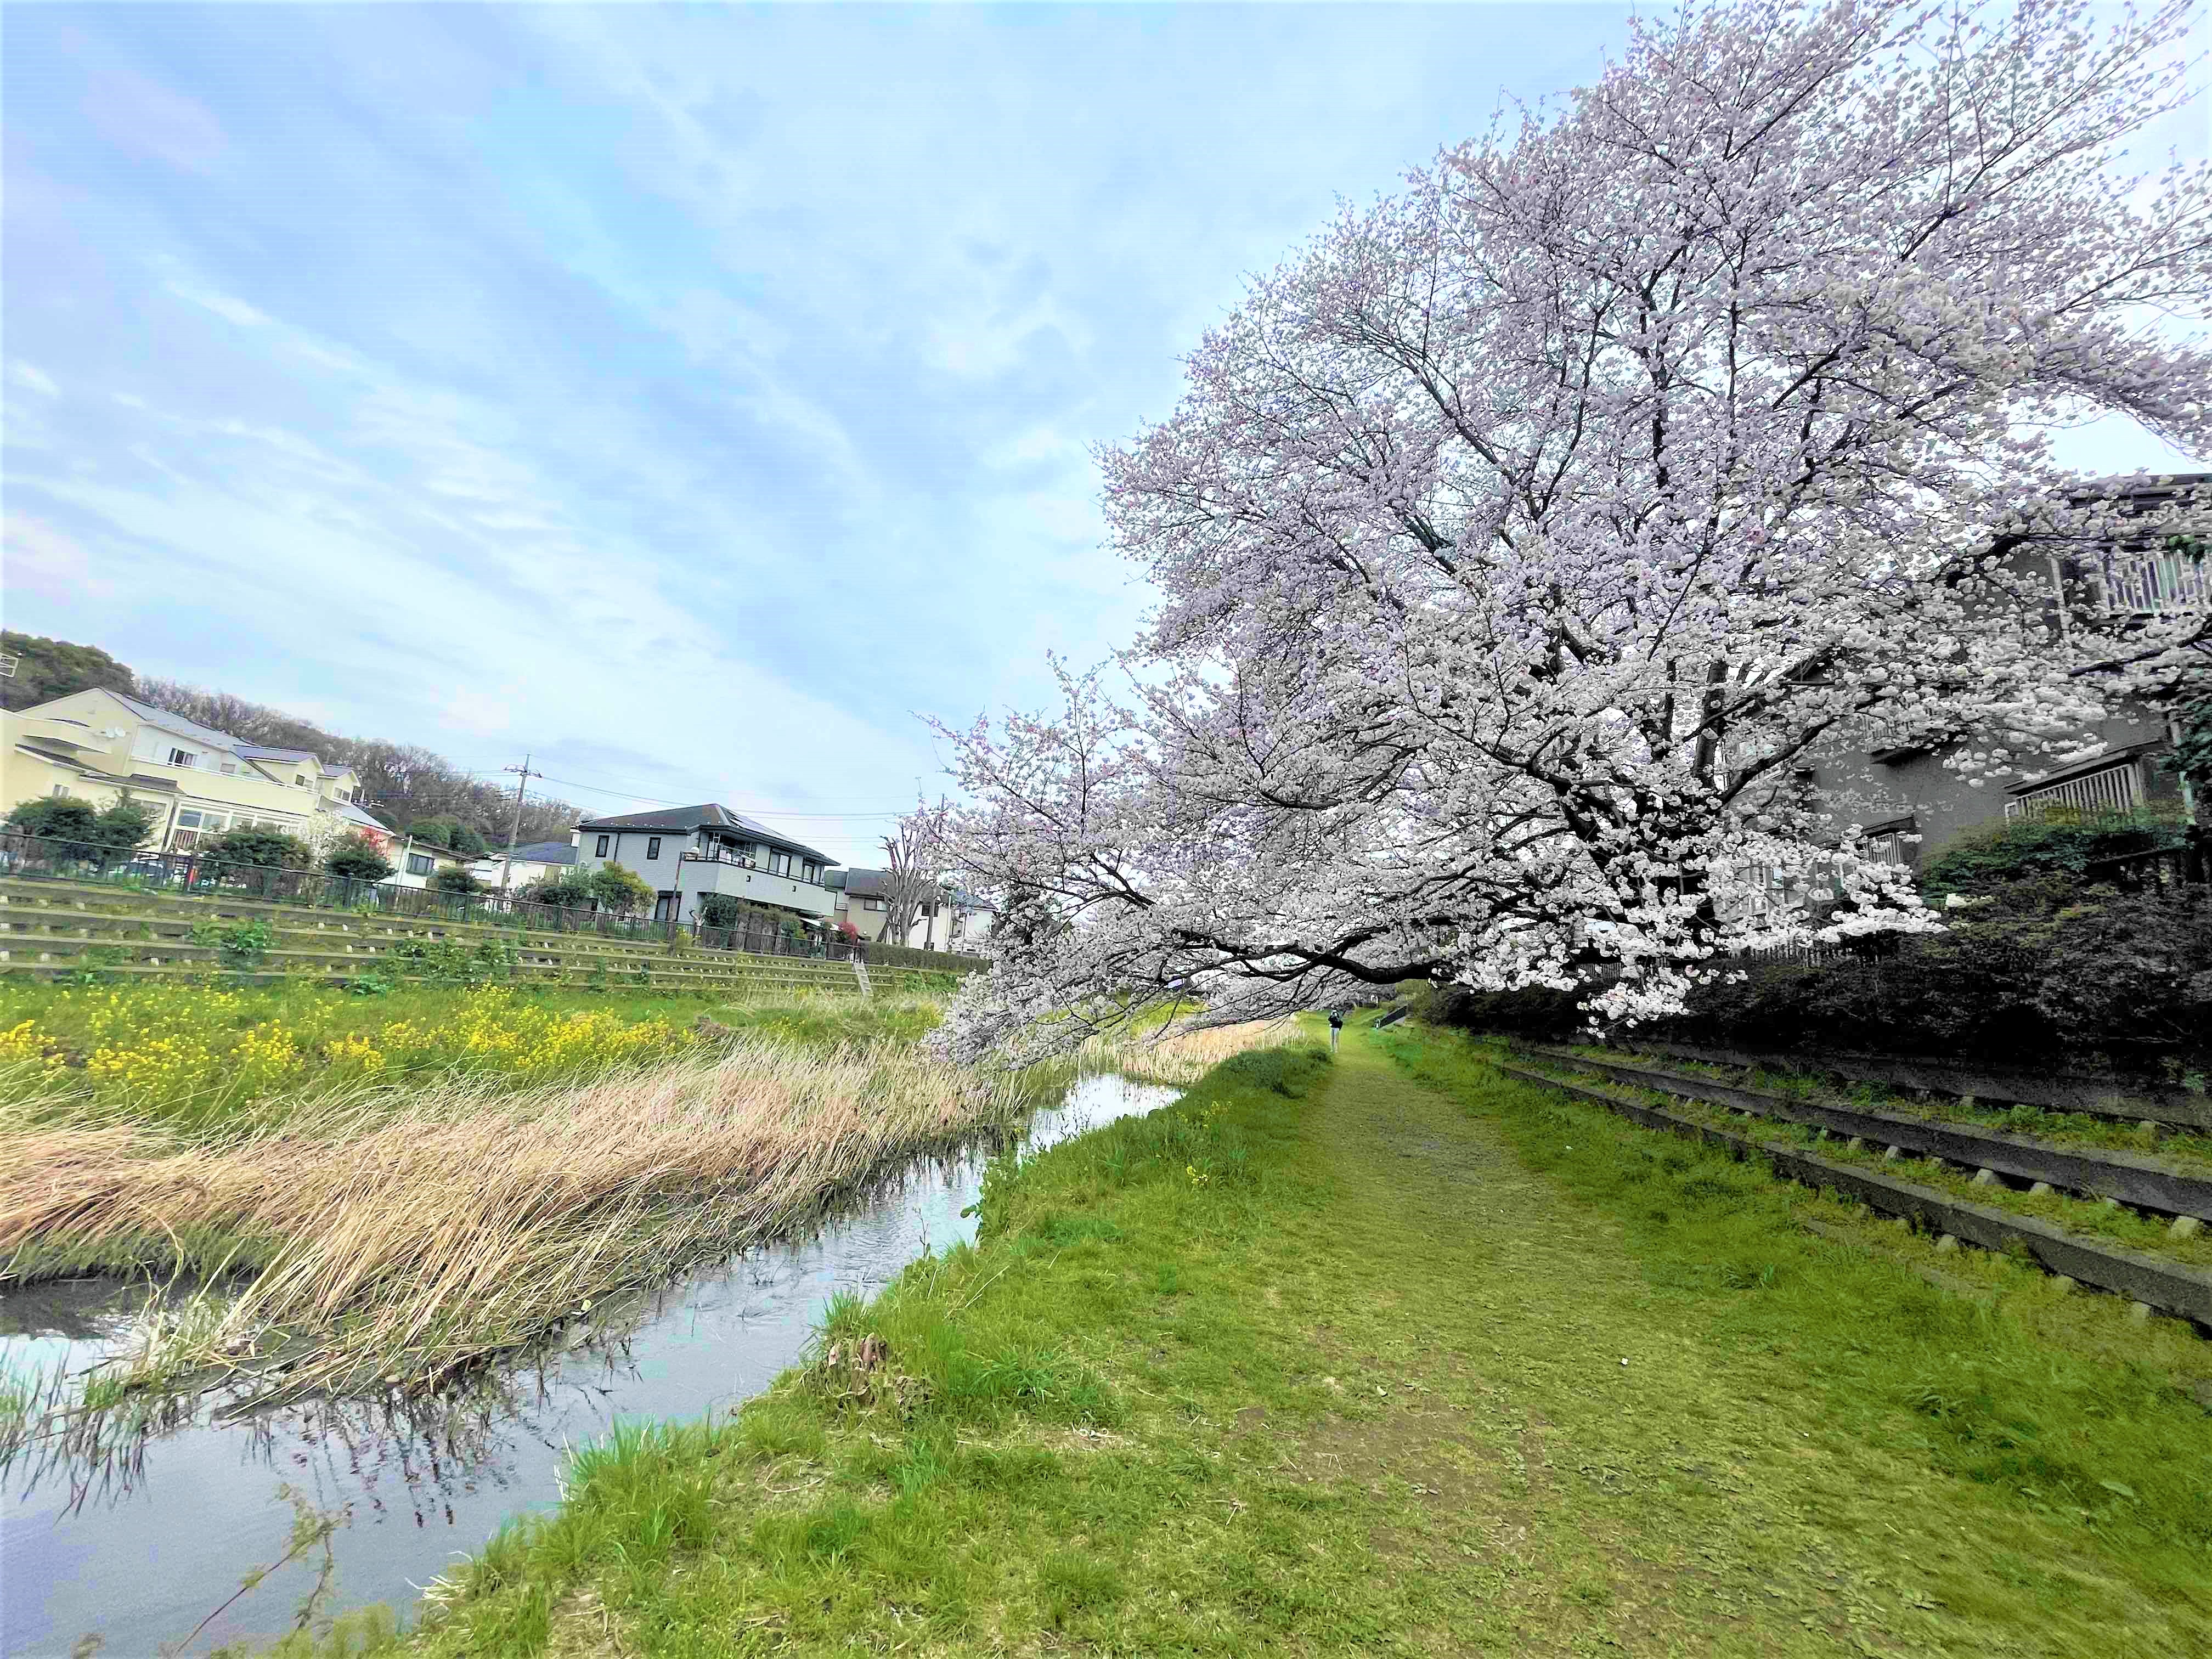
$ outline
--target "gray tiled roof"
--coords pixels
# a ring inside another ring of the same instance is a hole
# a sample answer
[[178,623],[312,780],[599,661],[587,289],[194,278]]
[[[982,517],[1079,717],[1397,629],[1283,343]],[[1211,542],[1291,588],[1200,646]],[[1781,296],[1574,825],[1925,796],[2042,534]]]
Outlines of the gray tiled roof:
[[[512,849],[511,856],[514,861],[540,863],[550,865],[570,865],[575,862],[578,849],[571,843],[564,840],[537,842],[518,846]],[[502,856],[495,851],[492,857]]]
[[826,855],[719,804],[706,804],[583,820],[579,828],[586,832],[647,830],[683,832],[705,828],[739,830],[773,847],[825,865],[830,861]]
[[336,816],[361,828],[375,830],[387,834],[394,833],[391,828],[354,803],[339,801],[328,803],[328,809]]
[[234,735],[210,727],[139,700],[111,690],[110,694],[146,721],[172,732],[193,738],[210,745],[235,752],[240,748],[240,741]]

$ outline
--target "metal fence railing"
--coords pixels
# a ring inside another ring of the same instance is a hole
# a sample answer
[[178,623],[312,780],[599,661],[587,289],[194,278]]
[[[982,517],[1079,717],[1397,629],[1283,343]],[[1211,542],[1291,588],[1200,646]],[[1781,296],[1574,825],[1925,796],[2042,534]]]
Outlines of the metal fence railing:
[[246,866],[202,852],[151,854],[7,832],[0,834],[0,875],[101,884],[125,890],[268,902],[313,908],[471,924],[520,932],[579,934],[672,945],[684,941],[710,950],[842,961],[866,955],[866,946],[836,937],[792,936],[768,918],[750,919],[737,927],[688,927],[678,918],[648,919],[591,907],[539,904],[495,893],[455,893],[315,872]]

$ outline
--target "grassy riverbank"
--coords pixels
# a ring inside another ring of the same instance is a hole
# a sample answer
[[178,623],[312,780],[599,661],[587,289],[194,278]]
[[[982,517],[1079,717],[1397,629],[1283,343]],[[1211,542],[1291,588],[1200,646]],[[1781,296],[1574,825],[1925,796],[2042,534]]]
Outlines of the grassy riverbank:
[[457,1574],[416,1643],[428,1654],[972,1651],[1538,1653],[2185,1655],[2212,1642],[2212,1419],[2175,1385],[2205,1366],[2197,1340],[1990,1260],[1948,1258],[1950,1289],[1929,1285],[1912,1243],[1744,1167],[1496,1076],[1468,1046],[1443,1034],[1349,1032],[1341,1060],[1280,1051],[1231,1060],[1166,1113],[1111,1127],[993,1178],[981,1245],[921,1264],[875,1304],[836,1309],[818,1359],[727,1420],[635,1429],[580,1456],[559,1515],[518,1528]]
[[[917,998],[792,994],[731,1002],[531,995],[497,987],[409,990],[374,1006],[319,988],[141,986],[53,994],[8,1030],[42,1051],[0,1073],[0,1286],[87,1274],[180,1281],[149,1301],[124,1352],[90,1376],[0,1376],[0,1463],[93,1416],[125,1438],[173,1414],[166,1396],[213,1389],[233,1407],[320,1389],[350,1397],[412,1397],[554,1340],[577,1316],[622,1293],[649,1290],[704,1260],[801,1226],[823,1206],[918,1154],[1017,1124],[1066,1086],[1073,1066],[985,1075],[928,1056],[915,1041],[937,1023],[939,1006]],[[1176,1036],[1115,1059],[1172,1079],[1281,1032],[1243,1028]],[[240,1080],[253,1055],[289,1055],[289,1066]]]

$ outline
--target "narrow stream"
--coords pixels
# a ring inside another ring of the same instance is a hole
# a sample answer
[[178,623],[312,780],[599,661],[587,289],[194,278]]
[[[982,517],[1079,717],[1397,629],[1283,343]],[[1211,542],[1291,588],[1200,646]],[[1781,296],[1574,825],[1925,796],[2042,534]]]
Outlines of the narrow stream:
[[[877,1290],[924,1253],[974,1237],[975,1221],[963,1218],[1001,1139],[948,1158],[923,1159],[805,1240],[751,1250],[650,1297],[598,1308],[562,1351],[464,1399],[410,1405],[315,1401],[238,1421],[206,1400],[174,1428],[102,1462],[22,1457],[0,1481],[0,1654],[66,1656],[94,1633],[104,1659],[151,1659],[223,1602],[250,1571],[283,1555],[295,1515],[286,1486],[324,1513],[344,1509],[348,1522],[335,1534],[336,1593],[320,1606],[326,1613],[384,1601],[409,1617],[422,1586],[482,1547],[508,1518],[554,1508],[568,1449],[603,1437],[617,1419],[694,1419],[756,1395],[797,1359],[832,1293]],[[106,1287],[78,1283],[0,1295],[0,1362],[81,1368],[109,1352],[129,1318]],[[1176,1090],[1103,1075],[1083,1079],[1029,1123],[1023,1142],[1035,1149],[1175,1100]],[[271,1575],[200,1634],[192,1654],[242,1638],[267,1640],[286,1632],[319,1566],[303,1560]]]

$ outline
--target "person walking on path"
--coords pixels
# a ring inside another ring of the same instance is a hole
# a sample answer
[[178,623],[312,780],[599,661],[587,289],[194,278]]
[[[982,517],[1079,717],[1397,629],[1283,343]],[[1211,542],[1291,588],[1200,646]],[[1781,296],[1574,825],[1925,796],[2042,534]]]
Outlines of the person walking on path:
[[1344,1024],[1344,1018],[1341,1011],[1332,1011],[1328,1018],[1330,1030],[1332,1054],[1336,1052],[1341,1030]]

